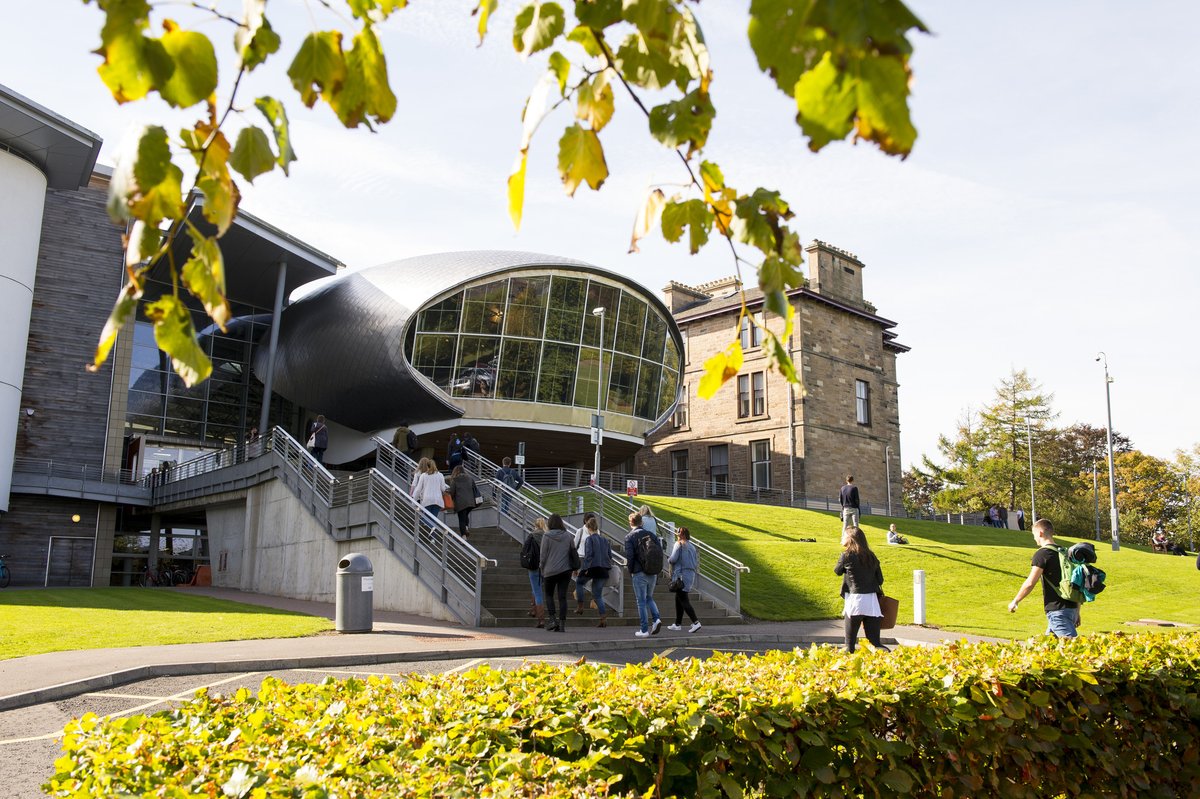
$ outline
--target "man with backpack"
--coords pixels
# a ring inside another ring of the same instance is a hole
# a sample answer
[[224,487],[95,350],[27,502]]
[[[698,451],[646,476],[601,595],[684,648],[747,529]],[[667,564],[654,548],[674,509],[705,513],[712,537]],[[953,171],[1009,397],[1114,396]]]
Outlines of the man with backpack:
[[1042,585],[1044,610],[1048,620],[1048,634],[1072,638],[1077,636],[1077,628],[1080,624],[1079,602],[1066,598],[1059,592],[1064,577],[1060,556],[1060,548],[1054,543],[1052,523],[1046,519],[1038,519],[1032,526],[1032,534],[1039,548],[1032,557],[1030,574],[1009,605],[1009,611],[1015,613],[1021,600],[1031,593],[1040,581]]
[[625,555],[629,568],[639,615],[640,629],[634,635],[640,638],[658,634],[661,628],[661,617],[653,596],[659,574],[663,568],[663,551],[659,538],[642,527],[642,515],[636,512],[629,515],[630,530],[624,541]]
[[[496,471],[496,478],[514,491],[519,491],[524,484],[517,469],[512,467],[512,459],[509,457],[504,457],[502,461],[502,467]],[[501,513],[507,513],[511,500],[510,496],[505,492],[501,492]]]

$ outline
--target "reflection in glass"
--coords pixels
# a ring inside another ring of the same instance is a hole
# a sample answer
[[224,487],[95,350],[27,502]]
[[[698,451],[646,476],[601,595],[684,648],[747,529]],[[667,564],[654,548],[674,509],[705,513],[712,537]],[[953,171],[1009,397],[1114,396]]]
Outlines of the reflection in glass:
[[637,417],[652,419],[658,416],[657,400],[660,387],[661,373],[662,369],[660,365],[643,360],[639,378],[634,412]]
[[634,297],[630,293],[622,292],[619,312],[616,316],[616,331],[615,348],[621,352],[636,356],[641,354],[647,307],[646,303]]
[[453,396],[490,397],[494,395],[496,379],[496,364],[500,343],[500,337],[462,336],[455,372],[448,388]]
[[461,315],[463,294],[456,294],[422,311],[418,321],[417,329],[423,332],[454,332],[458,329]]
[[538,361],[540,350],[540,342],[514,339],[504,339],[497,393],[499,399],[532,400],[534,391],[534,381],[538,373]]
[[622,292],[615,287],[591,281],[588,288],[586,305],[584,311],[584,326],[583,343],[588,346],[596,347],[599,335],[600,319],[591,312],[599,306],[605,308],[604,320],[605,350],[611,350],[616,333],[614,321],[618,310],[618,301]]
[[651,309],[647,314],[646,330],[641,353],[642,357],[656,363],[661,363],[663,359],[663,349],[667,333],[667,326],[665,320]]
[[547,339],[575,344],[579,343],[585,310],[583,306],[585,294],[585,283],[584,279],[562,277],[555,275],[552,280],[545,335]]
[[509,300],[505,312],[506,316],[504,334],[508,336],[540,338],[544,329],[550,279],[546,277],[529,277],[523,278],[513,277],[510,282]]
[[569,345],[548,343],[544,345],[541,363],[537,393],[537,401],[552,404],[571,405],[579,354],[579,348]]
[[[634,408],[634,397],[637,384],[639,368],[639,359],[620,354],[616,354],[612,359],[613,365],[610,374],[610,384],[607,402],[607,409],[612,412],[632,415]],[[610,359],[606,358],[606,365]]]
[[439,386],[449,385],[454,371],[457,336],[434,334],[417,334],[411,358],[415,368]]
[[[579,407],[596,408],[597,404],[598,371],[599,367],[598,356],[598,349],[585,347],[580,350],[579,366],[576,378],[574,405]],[[604,364],[606,373],[611,374],[611,358],[606,358]]]
[[501,334],[507,295],[507,279],[478,286],[471,287],[465,290],[463,320],[461,330],[466,333]]

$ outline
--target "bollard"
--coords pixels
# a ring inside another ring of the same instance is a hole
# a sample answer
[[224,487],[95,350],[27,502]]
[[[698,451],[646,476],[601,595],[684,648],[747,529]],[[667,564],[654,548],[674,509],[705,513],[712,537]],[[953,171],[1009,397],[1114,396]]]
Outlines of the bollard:
[[913,590],[914,594],[913,601],[914,624],[922,625],[926,624],[925,598],[925,570],[914,570],[913,575]]

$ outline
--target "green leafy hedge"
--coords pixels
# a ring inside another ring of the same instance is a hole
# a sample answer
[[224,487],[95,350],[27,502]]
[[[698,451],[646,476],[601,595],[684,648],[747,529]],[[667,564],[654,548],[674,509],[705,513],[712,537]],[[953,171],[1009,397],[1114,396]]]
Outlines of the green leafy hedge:
[[540,797],[653,795],[657,784],[663,796],[894,796],[1187,796],[1200,784],[1200,636],[1145,633],[998,645],[964,644],[849,655],[828,647],[747,657],[732,655],[622,667],[532,665],[510,673],[482,667],[469,673],[290,686],[268,678],[256,697],[244,689],[227,698],[203,692],[175,712],[107,721],[88,715],[69,726],[55,775],[45,787],[55,796],[274,797]]

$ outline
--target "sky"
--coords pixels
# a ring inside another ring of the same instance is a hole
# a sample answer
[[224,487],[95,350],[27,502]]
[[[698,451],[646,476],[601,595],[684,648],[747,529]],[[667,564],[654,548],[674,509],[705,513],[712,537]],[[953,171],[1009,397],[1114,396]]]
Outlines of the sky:
[[[1200,6],[1184,0],[964,3],[951,0],[910,0],[932,35],[914,34],[912,113],[919,135],[912,154],[903,162],[867,145],[839,141],[812,155],[794,123],[792,103],[758,70],[746,40],[746,1],[708,0],[698,6],[714,69],[713,97],[718,113],[704,156],[719,163],[731,186],[777,188],[796,213],[793,226],[805,241],[820,239],[856,254],[865,264],[864,293],[911,351],[898,357],[903,464],[918,463],[968,410],[987,405],[1001,379],[1023,368],[1052,396],[1058,424],[1106,425],[1103,350],[1111,374],[1112,425],[1142,451],[1164,458],[1199,442],[1200,363],[1190,325],[1200,296],[1200,161],[1193,141],[1200,126],[1200,67],[1191,55]],[[632,277],[655,291],[671,280],[696,284],[733,274],[728,250],[714,245],[695,256],[652,235],[635,255],[627,253],[634,218],[649,187],[684,182],[677,156],[651,141],[639,112],[619,96],[615,119],[602,135],[611,176],[600,191],[565,196],[554,166],[558,136],[571,119],[564,108],[545,122],[532,142],[523,227],[515,232],[507,215],[506,181],[519,145],[523,102],[544,69],[544,60],[518,60],[505,33],[521,4],[502,0],[488,40],[478,48],[470,0],[417,0],[380,30],[399,111],[376,132],[342,130],[328,108],[304,109],[285,79],[286,56],[254,73],[242,90],[286,100],[298,159],[287,180],[277,172],[242,185],[244,209],[356,268],[447,250],[515,249],[575,257]],[[7,31],[0,53],[0,83],[104,137],[100,163],[111,165],[128,128],[148,121],[179,127],[195,115],[168,111],[159,100],[117,107],[95,73],[101,13],[75,0],[0,0]],[[337,25],[315,1],[271,0],[267,14],[288,43],[310,28]],[[215,20],[200,27],[227,50],[231,27]],[[189,21],[189,9],[171,4],[169,13]]]

